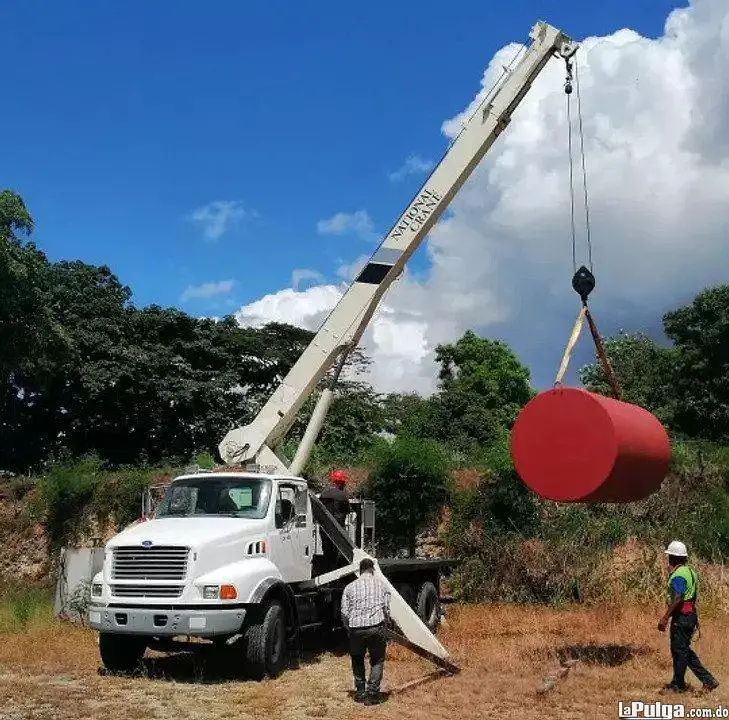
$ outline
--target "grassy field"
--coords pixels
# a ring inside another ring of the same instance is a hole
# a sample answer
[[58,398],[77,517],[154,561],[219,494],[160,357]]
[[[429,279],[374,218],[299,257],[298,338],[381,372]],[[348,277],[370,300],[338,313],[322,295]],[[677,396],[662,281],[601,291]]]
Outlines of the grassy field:
[[[276,680],[259,683],[237,679],[234,663],[219,664],[186,654],[168,657],[147,655],[145,676],[111,677],[100,672],[95,635],[90,630],[51,620],[41,605],[18,621],[6,607],[0,615],[0,718],[44,720],[112,718],[116,720],[169,719],[270,718],[445,718],[606,718],[617,717],[619,700],[683,702],[694,707],[729,706],[729,656],[723,651],[729,625],[729,616],[705,617],[701,637],[694,647],[723,685],[708,697],[697,690],[682,696],[658,694],[671,673],[666,635],[657,632],[654,609],[553,609],[506,606],[449,606],[446,624],[439,634],[463,672],[446,678],[401,648],[390,648],[385,673],[386,704],[371,709],[354,704],[349,694],[351,682],[348,657],[331,652],[307,655],[299,668],[289,671]],[[544,677],[555,674],[560,659],[575,656],[583,657],[545,693]]]

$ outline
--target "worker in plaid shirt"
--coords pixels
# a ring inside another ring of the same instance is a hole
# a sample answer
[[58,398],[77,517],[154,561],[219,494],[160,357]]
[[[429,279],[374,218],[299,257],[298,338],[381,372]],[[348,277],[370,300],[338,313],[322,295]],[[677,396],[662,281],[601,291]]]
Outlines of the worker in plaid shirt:
[[[383,674],[387,640],[383,632],[390,622],[390,600],[391,594],[387,586],[374,572],[374,561],[366,557],[360,563],[360,576],[345,587],[342,595],[341,610],[344,626],[348,629],[352,668],[355,684],[355,700],[370,705],[381,702],[380,686]],[[371,666],[369,680],[365,677],[365,655],[368,651]]]

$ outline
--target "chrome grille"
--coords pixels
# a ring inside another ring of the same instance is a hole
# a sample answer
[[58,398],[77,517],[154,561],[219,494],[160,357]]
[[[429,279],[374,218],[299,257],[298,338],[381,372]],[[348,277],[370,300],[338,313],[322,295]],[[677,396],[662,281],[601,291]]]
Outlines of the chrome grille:
[[112,579],[119,580],[150,580],[179,581],[184,580],[186,573],[189,548],[176,546],[159,546],[147,548],[140,546],[124,546],[114,548],[112,564]]
[[111,592],[113,596],[120,597],[170,598],[176,598],[182,595],[183,586],[143,585],[111,585]]

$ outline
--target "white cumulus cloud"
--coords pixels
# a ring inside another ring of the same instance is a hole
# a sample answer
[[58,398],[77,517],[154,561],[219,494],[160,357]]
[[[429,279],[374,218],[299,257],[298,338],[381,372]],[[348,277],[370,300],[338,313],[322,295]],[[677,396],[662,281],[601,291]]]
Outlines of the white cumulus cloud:
[[235,200],[215,200],[195,209],[190,215],[190,219],[201,228],[206,240],[217,240],[241,222],[245,217],[255,217],[257,213],[246,209],[241,201]]
[[317,230],[320,234],[327,235],[339,235],[352,234],[362,240],[372,240],[375,236],[374,225],[372,219],[366,210],[358,210],[352,213],[339,212],[329,218],[318,221],[317,226]]
[[[591,298],[593,311],[604,336],[622,327],[660,333],[662,313],[685,303],[705,287],[729,281],[729,23],[727,0],[695,0],[667,17],[663,34],[654,40],[629,29],[583,40],[577,58],[581,89],[596,288]],[[373,379],[380,389],[433,389],[436,372],[432,354],[437,343],[455,341],[466,328],[508,341],[532,371],[536,386],[545,387],[552,381],[580,301],[571,288],[572,263],[569,213],[566,116],[563,62],[551,60],[518,108],[509,124],[431,233],[427,247],[430,269],[416,280],[405,274],[391,289],[362,341],[374,360]],[[510,43],[497,52],[484,73],[481,92],[456,117],[444,120],[441,131],[452,138],[519,47]],[[326,294],[331,306],[340,290],[323,284],[297,294],[285,289],[258,302],[290,302],[289,316]],[[573,369],[593,356],[585,333],[573,360]],[[583,223],[578,212],[578,264],[586,259]],[[307,315],[311,328],[326,315]],[[339,275],[347,279],[353,274],[343,267]],[[576,185],[578,209],[583,187]]]
[[311,269],[303,268],[297,268],[292,271],[291,282],[293,289],[298,290],[303,281],[310,280],[317,282],[322,282],[324,279],[322,273]]
[[214,282],[208,282],[196,286],[190,285],[185,288],[181,295],[181,301],[185,302],[191,299],[209,298],[215,296],[229,294],[234,287],[235,281],[231,279]]
[[435,163],[431,160],[422,158],[420,155],[415,154],[409,156],[397,170],[389,174],[389,179],[394,182],[398,182],[411,175],[420,175],[428,173],[435,167]]
[[242,327],[260,327],[269,322],[286,323],[312,330],[316,330],[342,295],[342,289],[333,285],[319,285],[300,291],[289,288],[265,296],[239,309],[235,315]]

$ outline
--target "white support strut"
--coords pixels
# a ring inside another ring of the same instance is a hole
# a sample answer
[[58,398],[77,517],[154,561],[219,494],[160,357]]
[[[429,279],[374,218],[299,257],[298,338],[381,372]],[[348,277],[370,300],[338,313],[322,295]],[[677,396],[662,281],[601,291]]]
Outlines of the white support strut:
[[[322,325],[309,345],[249,426],[231,429],[219,445],[220,456],[227,465],[255,461],[275,464],[277,473],[290,471],[271,449],[282,439],[309,395],[313,392],[340,352],[356,345],[386,291],[403,270],[406,263],[510,120],[512,114],[552,55],[569,59],[575,52],[578,46],[558,29],[539,21],[530,32],[531,42],[516,66],[507,71],[502,83],[489,95],[469,119],[442,159]],[[297,465],[300,469],[307,458],[298,457]]]

